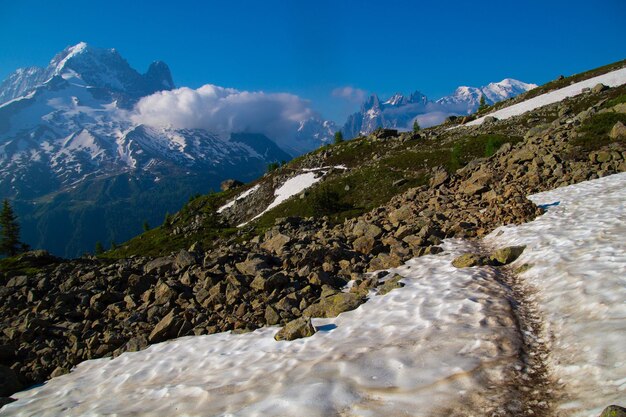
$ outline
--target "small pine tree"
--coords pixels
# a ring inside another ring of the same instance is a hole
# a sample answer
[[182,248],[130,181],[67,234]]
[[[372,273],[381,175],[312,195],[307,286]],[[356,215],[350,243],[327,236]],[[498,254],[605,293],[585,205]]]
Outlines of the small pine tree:
[[164,220],[164,224],[165,226],[169,226],[170,225],[172,221],[172,217],[170,213],[168,212],[166,212]]
[[111,240],[110,249],[113,250],[117,249],[117,245],[115,241],[113,240]]
[[0,215],[0,254],[4,254],[8,256],[14,256],[22,250],[23,246],[19,239],[20,228],[15,215],[9,201],[5,198]]
[[486,100],[484,95],[481,95],[481,98],[480,98],[478,110],[479,112],[487,108]]
[[334,135],[334,143],[337,144],[342,143],[344,140],[343,135],[341,131],[337,131]]
[[421,128],[416,118],[413,123],[413,132],[417,132],[420,131]]
[[272,162],[268,164],[267,171],[268,173],[274,171],[280,167],[280,164],[277,162]]
[[95,245],[95,254],[97,255],[101,255],[105,251],[103,246],[101,242],[99,241],[97,241]]
[[143,227],[144,232],[146,232],[150,230],[151,229],[149,224],[146,220],[145,222],[144,220]]

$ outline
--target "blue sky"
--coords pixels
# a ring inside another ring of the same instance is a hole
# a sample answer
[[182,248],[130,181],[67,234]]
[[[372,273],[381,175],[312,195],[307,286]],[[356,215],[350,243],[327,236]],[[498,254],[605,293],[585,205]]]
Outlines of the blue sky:
[[343,123],[347,114],[358,108],[357,99],[349,100],[333,96],[332,91],[346,86],[384,96],[397,92],[408,93],[417,89],[434,99],[450,93],[459,85],[479,86],[508,77],[541,84],[563,74],[567,75],[626,58],[626,0],[566,1],[449,1],[445,2],[397,1],[325,1],[151,1],[58,1],[0,0],[0,78],[4,79],[15,68],[32,65],[44,66],[54,54],[69,45],[84,41],[98,47],[115,48],[142,73],[154,59],[168,62],[177,86],[198,87],[207,83],[242,89],[293,93],[312,101],[314,107],[327,117]]

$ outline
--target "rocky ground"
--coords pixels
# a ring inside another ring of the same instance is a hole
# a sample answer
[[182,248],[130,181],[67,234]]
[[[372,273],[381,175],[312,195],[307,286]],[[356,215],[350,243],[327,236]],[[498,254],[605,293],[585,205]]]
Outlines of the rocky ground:
[[[576,126],[599,111],[603,103],[600,99],[589,108],[573,115],[567,104],[558,105],[558,119],[520,132],[524,140],[514,145],[504,144],[493,157],[477,159],[452,174],[441,168],[432,170],[429,183],[396,196],[387,204],[336,226],[324,218],[281,218],[265,234],[243,241],[234,236],[207,250],[198,244],[160,258],[134,257],[113,262],[89,257],[75,260],[58,260],[41,251],[24,254],[22,259],[38,265],[40,272],[24,275],[0,274],[0,397],[7,397],[21,388],[67,372],[81,361],[139,350],[151,344],[186,335],[199,335],[230,330],[249,331],[262,326],[292,323],[278,337],[293,338],[313,332],[309,317],[330,317],[354,308],[366,300],[368,290],[379,285],[378,276],[370,272],[398,266],[410,258],[440,251],[439,245],[444,237],[477,238],[504,224],[528,222],[543,212],[527,199],[525,195],[626,170],[625,128],[619,121],[611,131],[613,142],[577,158],[568,157],[578,149],[572,143],[577,137]],[[516,130],[516,121],[490,121]],[[351,279],[355,282],[350,292],[340,291]],[[384,292],[394,287],[394,280],[385,282]],[[461,128],[476,132],[487,127]],[[619,104],[613,111],[625,111]],[[439,129],[430,134],[446,134]],[[391,141],[403,138],[384,138]]]

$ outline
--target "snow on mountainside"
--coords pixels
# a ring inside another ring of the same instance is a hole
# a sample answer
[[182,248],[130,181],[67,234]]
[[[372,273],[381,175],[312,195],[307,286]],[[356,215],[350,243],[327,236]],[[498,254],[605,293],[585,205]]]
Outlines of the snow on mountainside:
[[[165,177],[172,181],[188,181],[192,173],[201,179],[194,192],[207,192],[218,187],[221,180],[237,175],[241,180],[250,180],[263,173],[270,162],[287,160],[292,157],[265,135],[246,129],[241,132],[213,131],[209,128],[188,128],[143,124],[135,119],[137,102],[175,88],[168,66],[162,62],[153,62],[145,74],[137,73],[115,49],[99,49],[81,42],[62,51],[54,57],[46,68],[32,67],[15,71],[0,85],[0,198],[12,198],[32,210],[38,209],[40,214],[24,213],[24,238],[35,247],[42,247],[67,256],[77,255],[93,247],[93,242],[70,253],[47,241],[41,230],[46,228],[37,220],[47,217],[46,208],[32,204],[35,200],[61,192],[71,193],[85,183],[128,174],[138,179],[143,190]],[[334,133],[333,125],[317,118],[310,118],[299,123],[294,122],[293,136],[299,147],[287,150],[292,154],[316,148],[322,143],[328,142]],[[129,230],[122,236],[115,235],[102,236],[103,240],[122,240],[130,237],[133,232]],[[89,201],[94,201],[93,191],[85,191]],[[153,223],[165,213],[151,215]],[[111,194],[109,200],[115,205],[116,194]],[[181,201],[166,210],[177,209]],[[241,114],[242,120],[250,115]],[[76,202],[77,196],[68,199]],[[154,207],[155,212],[164,208]]]
[[447,116],[454,115],[470,114],[476,111],[479,105],[481,97],[484,96],[487,104],[492,104],[518,95],[538,86],[508,78],[502,81],[478,88],[464,86],[457,88],[453,94],[432,102],[421,93],[416,92],[407,97],[397,93],[382,103],[377,95],[370,96],[363,104],[360,111],[350,116],[342,128],[344,135],[349,138],[370,133],[378,127],[395,128],[402,130],[410,130],[416,119],[422,127],[428,127],[441,123]]

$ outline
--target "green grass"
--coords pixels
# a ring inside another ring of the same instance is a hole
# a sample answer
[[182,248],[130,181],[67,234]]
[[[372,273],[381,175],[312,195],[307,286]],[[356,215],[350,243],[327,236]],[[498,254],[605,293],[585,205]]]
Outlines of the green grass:
[[623,139],[614,140],[609,137],[609,134],[614,125],[619,121],[626,125],[626,114],[609,112],[595,115],[586,120],[580,127],[578,131],[579,135],[572,143],[579,147],[585,152],[596,150],[613,142],[625,143]]
[[[217,208],[242,191],[242,188],[225,192],[213,193],[202,196],[193,196],[187,204],[177,213],[170,216],[170,222],[145,232],[107,252],[98,256],[103,259],[116,259],[128,257],[133,255],[152,256],[161,256],[191,246],[194,242],[199,242],[206,248],[212,247],[216,239],[230,236],[236,233],[236,228],[222,222],[215,212]],[[188,225],[199,215],[204,218],[199,232],[187,238],[183,233],[175,235],[171,232],[176,228]]]
[[0,278],[4,277],[6,278],[21,275],[34,275],[43,271],[45,266],[49,265],[55,262],[54,258],[49,257],[33,258],[24,257],[23,255],[17,255],[12,257],[0,259]]

